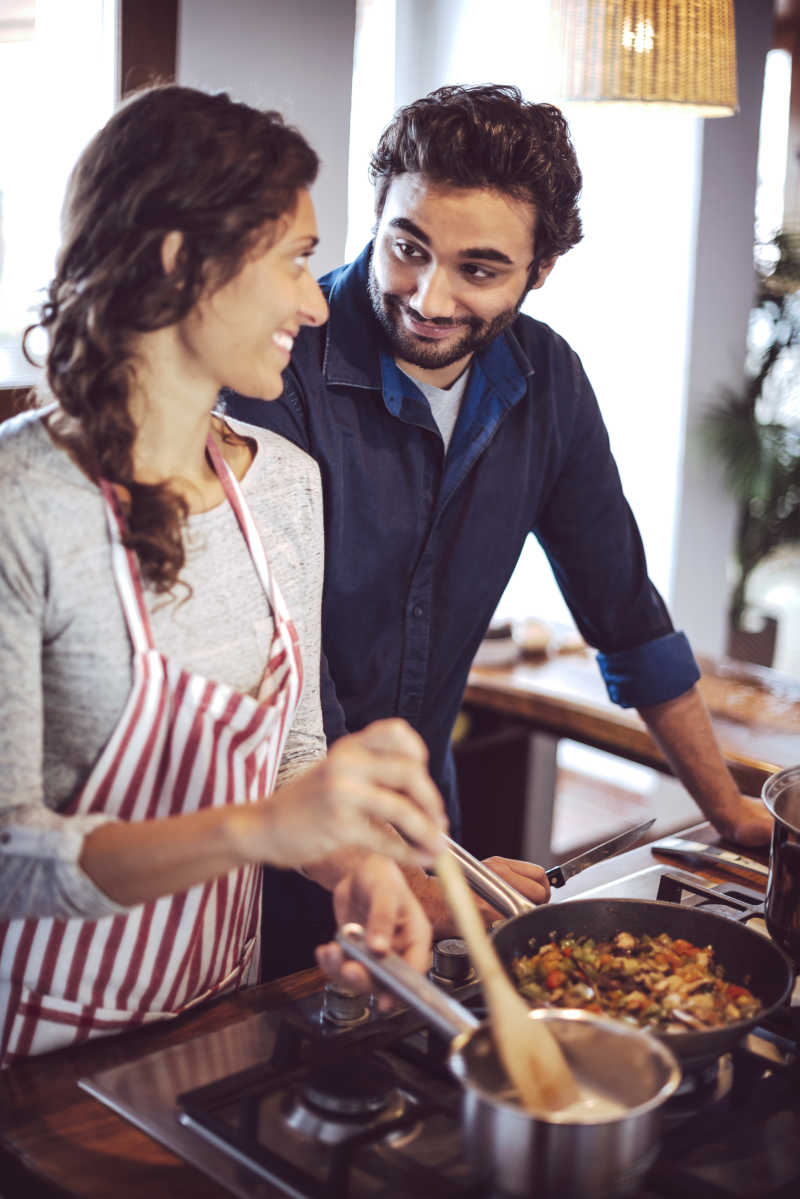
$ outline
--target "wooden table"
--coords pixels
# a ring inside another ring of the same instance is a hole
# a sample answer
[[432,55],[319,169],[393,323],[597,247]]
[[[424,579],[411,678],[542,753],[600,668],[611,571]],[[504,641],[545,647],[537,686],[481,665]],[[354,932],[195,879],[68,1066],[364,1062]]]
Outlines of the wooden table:
[[[587,649],[540,658],[524,658],[506,668],[472,668],[464,698],[464,710],[476,717],[489,715],[509,724],[525,725],[532,737],[527,820],[537,831],[537,838],[526,838],[526,852],[535,860],[548,860],[555,779],[555,755],[558,738],[570,738],[670,774],[669,766],[635,710],[620,708],[609,700],[593,652]],[[709,708],[719,744],[740,788],[747,794],[758,795],[765,779],[777,770],[800,762],[800,681],[765,668],[728,660],[699,658],[702,674],[699,686]]]
[[[159,1199],[222,1199],[223,1193],[215,1182],[165,1149],[77,1086],[77,1080],[245,1019],[256,1013],[319,989],[321,976],[315,971],[307,971],[273,984],[256,987],[216,1002],[181,1019],[120,1036],[93,1041],[81,1047],[38,1057],[0,1072],[0,1194],[3,1199]],[[653,865],[652,851],[643,846],[601,864],[570,881],[558,898],[566,898]],[[692,830],[692,837],[716,843],[718,839],[707,824]],[[692,869],[716,882],[726,877],[711,868]],[[762,850],[751,855],[766,860]]]

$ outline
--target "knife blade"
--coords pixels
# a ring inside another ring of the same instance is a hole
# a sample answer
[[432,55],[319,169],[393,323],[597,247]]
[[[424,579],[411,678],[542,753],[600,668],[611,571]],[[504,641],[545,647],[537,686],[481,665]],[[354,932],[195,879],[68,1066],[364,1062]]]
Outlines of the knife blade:
[[546,873],[552,887],[561,887],[572,877],[588,867],[615,855],[633,846],[654,823],[657,818],[653,817],[634,826],[581,854],[558,865],[548,868]]
[[680,858],[707,863],[736,874],[753,873],[766,878],[769,874],[769,868],[757,861],[739,853],[678,836],[671,836],[651,844],[651,850]]

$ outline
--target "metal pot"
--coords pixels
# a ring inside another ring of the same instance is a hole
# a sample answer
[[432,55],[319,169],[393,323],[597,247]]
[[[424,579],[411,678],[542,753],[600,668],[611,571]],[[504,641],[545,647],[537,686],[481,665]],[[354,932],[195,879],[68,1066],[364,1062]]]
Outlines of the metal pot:
[[[792,989],[795,971],[781,948],[762,934],[725,917],[693,907],[655,900],[579,898],[537,908],[490,870],[458,846],[457,854],[471,887],[497,909],[511,917],[498,926],[491,936],[495,948],[509,975],[513,978],[513,961],[529,951],[531,937],[540,945],[555,936],[575,935],[607,940],[622,930],[635,934],[668,935],[713,947],[717,963],[723,967],[727,980],[749,987],[762,1006],[758,1016],[709,1030],[657,1033],[658,1038],[671,1049],[685,1070],[698,1068],[731,1049],[758,1021],[785,1003]],[[796,890],[793,897],[796,915],[800,910],[800,899]],[[795,873],[795,887],[800,877]]]
[[796,964],[800,964],[800,766],[793,766],[776,773],[766,780],[762,790],[762,799],[774,818],[770,857],[770,870],[766,893],[765,911],[767,928],[771,936],[790,956]]
[[558,1040],[578,1081],[623,1105],[624,1115],[571,1123],[564,1113],[533,1115],[519,1108],[496,1054],[488,1026],[396,956],[375,957],[367,948],[361,926],[348,924],[336,936],[346,953],[365,964],[374,977],[413,1007],[451,1041],[449,1065],[462,1087],[462,1128],[466,1156],[477,1173],[502,1194],[527,1199],[601,1199],[633,1195],[658,1152],[662,1121],[662,1106],[678,1087],[682,1073],[673,1054],[650,1034],[602,1017],[579,1011],[531,1011],[531,1020],[544,1020]]

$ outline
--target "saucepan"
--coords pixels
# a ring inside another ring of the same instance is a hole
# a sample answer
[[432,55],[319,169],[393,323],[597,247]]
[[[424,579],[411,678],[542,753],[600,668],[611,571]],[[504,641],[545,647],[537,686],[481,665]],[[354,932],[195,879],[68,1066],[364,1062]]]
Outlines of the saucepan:
[[[455,849],[471,887],[507,918],[492,934],[494,947],[512,979],[514,959],[530,952],[531,938],[538,946],[555,937],[571,935],[607,939],[622,931],[655,936],[663,933],[714,949],[715,961],[723,967],[727,981],[748,987],[762,1005],[758,1016],[709,1030],[656,1033],[660,1041],[671,1049],[685,1070],[697,1068],[731,1049],[757,1022],[786,1002],[794,982],[793,966],[781,948],[762,934],[736,922],[710,912],[665,901],[625,899],[577,899],[535,907],[526,898],[460,847]],[[800,901],[794,893],[795,910],[800,912]]]
[[681,1072],[674,1055],[651,1034],[607,1018],[580,1011],[532,1010],[531,1019],[545,1021],[559,1043],[580,1085],[606,1098],[613,1110],[600,1101],[596,1110],[578,1119],[568,1111],[531,1114],[519,1107],[497,1057],[488,1026],[479,1022],[472,1013],[393,954],[377,957],[366,946],[362,926],[349,924],[339,930],[336,937],[346,954],[363,963],[377,980],[409,1004],[450,1041],[449,1067],[462,1086],[462,1126],[465,1154],[478,1175],[500,1193],[522,1199],[599,1199],[634,1195],[659,1150],[663,1105],[680,1084]]
[[796,963],[800,965],[800,766],[793,766],[773,774],[764,784],[761,797],[774,818],[770,857],[770,871],[767,885],[765,909],[767,927],[770,934]]

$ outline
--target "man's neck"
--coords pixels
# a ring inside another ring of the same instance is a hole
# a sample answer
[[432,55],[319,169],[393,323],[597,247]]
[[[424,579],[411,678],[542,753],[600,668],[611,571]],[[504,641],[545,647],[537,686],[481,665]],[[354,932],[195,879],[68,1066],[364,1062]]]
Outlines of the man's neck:
[[424,368],[399,358],[395,359],[397,365],[403,372],[419,382],[442,389],[447,389],[459,378],[468,367],[474,354],[470,353],[457,361],[446,366],[438,368]]

